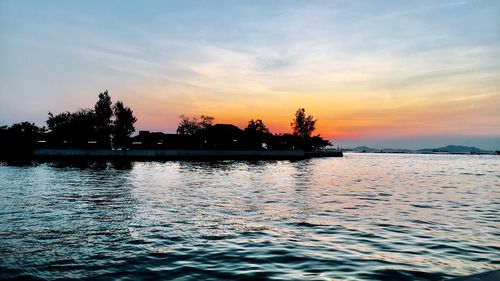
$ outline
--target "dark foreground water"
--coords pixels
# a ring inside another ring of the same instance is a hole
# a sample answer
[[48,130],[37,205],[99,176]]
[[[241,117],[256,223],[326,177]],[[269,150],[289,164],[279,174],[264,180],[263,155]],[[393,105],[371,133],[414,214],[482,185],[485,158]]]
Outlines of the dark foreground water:
[[500,268],[500,156],[348,154],[344,158],[314,159],[301,161],[221,162],[157,162],[66,164],[48,163],[25,166],[0,165],[0,278],[65,279],[167,279],[190,280],[248,279],[321,280],[437,280]]

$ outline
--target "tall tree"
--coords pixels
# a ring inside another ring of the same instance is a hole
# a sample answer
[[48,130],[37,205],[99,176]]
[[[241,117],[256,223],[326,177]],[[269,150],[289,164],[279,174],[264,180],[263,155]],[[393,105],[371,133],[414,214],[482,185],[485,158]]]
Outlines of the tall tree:
[[107,90],[99,94],[99,98],[94,107],[95,117],[95,124],[96,130],[98,137],[98,145],[102,147],[110,147],[110,136],[112,133],[112,121],[111,119],[113,115],[112,102]]
[[304,139],[307,138],[311,137],[312,132],[316,129],[315,124],[316,126],[316,121],[312,115],[306,116],[304,108],[300,108],[295,112],[295,117],[291,125],[293,129],[293,134],[298,136]]
[[115,147],[120,147],[124,148],[128,147],[129,143],[129,137],[135,130],[134,124],[137,120],[132,111],[129,107],[125,107],[121,101],[118,101],[113,107],[114,111],[115,119],[113,123],[113,143]]

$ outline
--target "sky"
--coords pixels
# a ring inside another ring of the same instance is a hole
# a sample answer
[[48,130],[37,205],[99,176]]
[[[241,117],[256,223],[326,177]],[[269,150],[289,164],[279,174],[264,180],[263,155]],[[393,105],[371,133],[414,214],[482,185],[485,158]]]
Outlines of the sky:
[[180,115],[207,115],[215,117],[215,123],[232,123],[243,128],[250,119],[262,119],[274,133],[289,132],[294,113],[300,106],[318,119],[316,132],[340,146],[368,145],[378,147],[420,148],[452,144],[471,145],[486,149],[500,149],[500,1],[463,0],[419,1],[176,1],[112,1],[54,1],[0,0],[0,126],[28,120],[43,126],[49,111],[55,113],[93,106],[100,92],[108,89],[113,101],[121,100],[133,110],[138,119],[135,129],[175,132]]

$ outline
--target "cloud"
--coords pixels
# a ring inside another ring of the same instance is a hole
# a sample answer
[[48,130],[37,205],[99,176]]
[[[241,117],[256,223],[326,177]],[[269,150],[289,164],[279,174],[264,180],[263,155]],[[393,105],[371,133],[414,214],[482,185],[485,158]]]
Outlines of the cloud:
[[[154,7],[146,5],[139,12],[136,4],[125,3],[116,10],[109,4],[81,4],[78,9],[48,5],[44,13],[25,6],[32,18],[8,16],[1,48],[14,56],[3,55],[1,84],[3,101],[10,104],[6,110],[18,111],[16,98],[36,94],[44,98],[24,100],[55,100],[61,103],[91,103],[99,91],[108,88],[120,99],[128,98],[140,114],[147,115],[147,122],[164,123],[171,127],[173,118],[182,113],[219,112],[227,118],[231,114],[240,120],[258,114],[272,122],[284,121],[297,106],[305,106],[321,118],[323,132],[332,132],[336,128],[352,126],[352,132],[376,132],[380,129],[397,131],[406,124],[424,127],[440,123],[442,131],[457,132],[451,125],[455,119],[465,123],[461,130],[476,123],[466,120],[465,115],[473,115],[473,119],[484,124],[477,132],[482,132],[499,118],[492,117],[500,86],[500,39],[489,4],[469,5],[468,1],[383,3],[326,1],[322,2],[300,1],[280,4],[231,2],[224,6],[161,3]],[[346,125],[336,127],[336,118],[341,119]],[[168,111],[165,121],[161,120],[162,111]],[[29,86],[21,80],[29,76]],[[27,58],[32,59],[29,63],[21,64]],[[431,118],[440,118],[438,122],[432,122]]]

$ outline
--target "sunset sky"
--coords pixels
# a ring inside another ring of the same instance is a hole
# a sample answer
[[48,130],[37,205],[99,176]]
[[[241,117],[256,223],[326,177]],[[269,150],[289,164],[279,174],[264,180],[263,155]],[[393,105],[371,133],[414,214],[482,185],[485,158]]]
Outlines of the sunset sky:
[[317,132],[343,146],[359,145],[418,148],[450,144],[474,145],[486,149],[500,149],[500,1],[449,0],[437,1],[103,1],[0,1],[0,125],[29,120],[43,126],[49,111],[56,113],[93,106],[99,93],[107,89],[114,101],[121,100],[133,109],[138,119],[136,129],[174,132],[181,114],[214,116],[217,123],[234,123],[242,128],[250,118],[261,118],[273,132],[289,132],[295,109],[302,107],[319,119]]

